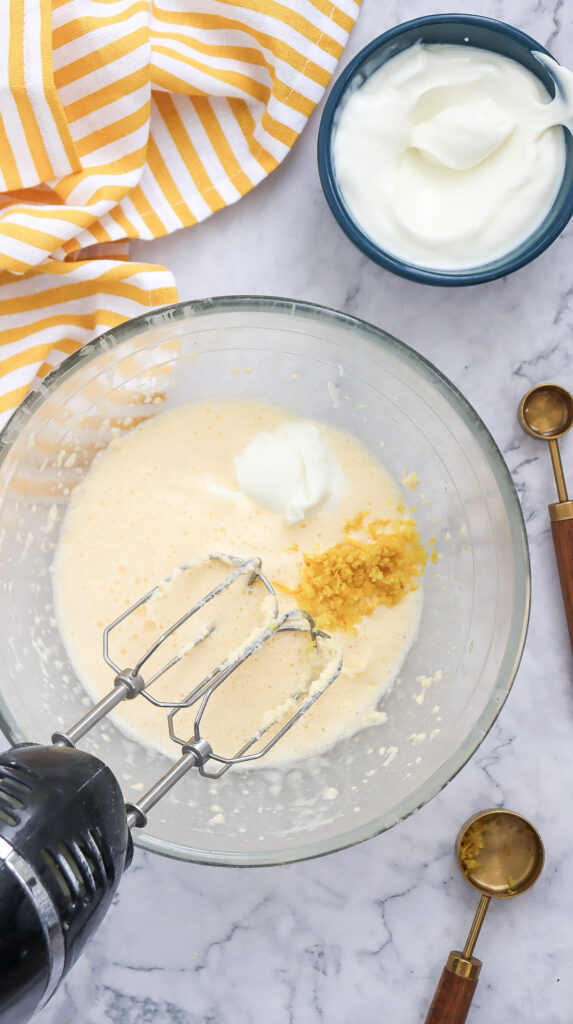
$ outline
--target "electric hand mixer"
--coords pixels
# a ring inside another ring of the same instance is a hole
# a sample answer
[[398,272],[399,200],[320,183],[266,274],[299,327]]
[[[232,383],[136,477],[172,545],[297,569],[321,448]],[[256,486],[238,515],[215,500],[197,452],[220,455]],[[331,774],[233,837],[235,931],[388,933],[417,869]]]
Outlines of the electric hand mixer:
[[[209,701],[220,685],[279,632],[306,631],[315,650],[330,638],[317,628],[310,614],[297,609],[278,615],[278,601],[273,586],[263,574],[260,560],[218,554],[206,556],[202,563],[222,563],[232,570],[156,639],[132,668],[122,669],[110,657],[110,633],[155,597],[162,584],[149,591],[103,630],[103,658],[115,674],[113,689],[67,732],[53,734],[51,747],[23,743],[0,755],[0,1024],[23,1024],[50,999],[104,917],[133,854],[131,829],[146,827],[148,812],[194,767],[205,777],[218,778],[234,765],[259,760],[285,735],[339,675],[342,665],[340,650],[326,644],[326,660],[320,672],[307,686],[295,688],[288,703],[292,712],[285,723],[285,705],[265,717],[260,727],[232,757],[216,753],[200,730]],[[141,671],[160,647],[189,620],[242,576],[246,576],[249,589],[258,584],[264,588],[266,613],[264,623],[238,648],[217,664],[181,701],[158,700],[149,688],[216,628],[216,622],[204,629],[145,681]],[[125,804],[119,783],[109,767],[93,755],[76,749],[76,743],[123,701],[141,698],[168,712],[169,737],[181,747],[181,757],[136,804]],[[184,739],[176,733],[178,713],[197,705],[192,739]],[[220,765],[214,772],[206,769],[210,761]],[[198,560],[177,571],[193,569]]]

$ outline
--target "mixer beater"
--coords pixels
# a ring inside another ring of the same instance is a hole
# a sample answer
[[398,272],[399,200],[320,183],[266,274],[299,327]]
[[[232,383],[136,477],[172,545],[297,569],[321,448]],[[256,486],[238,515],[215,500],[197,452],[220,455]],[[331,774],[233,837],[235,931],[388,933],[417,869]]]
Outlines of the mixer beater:
[[[225,565],[229,570],[224,578],[157,637],[132,668],[122,669],[110,656],[110,634],[169,587],[173,576],[150,590],[103,630],[103,657],[115,676],[113,689],[69,730],[52,734],[52,745],[20,744],[0,756],[0,1024],[22,1024],[49,1001],[105,915],[134,852],[130,829],[146,827],[148,812],[194,767],[205,777],[218,780],[231,766],[261,759],[294,726],[339,675],[342,665],[340,649],[318,628],[310,615],[297,608],[279,615],[277,596],[258,558],[242,559],[232,555],[210,554],[180,567],[175,575],[206,565]],[[264,716],[258,728],[232,757],[215,751],[202,732],[202,722],[211,697],[231,675],[277,635],[290,631],[307,633],[314,650],[326,655],[317,677],[295,688],[286,704]],[[122,702],[140,698],[167,712],[169,737],[181,747],[181,757],[137,802],[125,805],[118,779],[105,763],[90,753],[76,749],[76,744]],[[208,624],[145,680],[142,672],[159,649],[201,610],[233,586],[243,576],[250,591],[258,584],[263,588],[264,621],[238,648],[223,658],[181,700],[161,700],[150,691],[152,686],[216,630],[216,621]],[[196,709],[191,738],[179,736],[178,715]],[[211,761],[219,765],[218,770],[206,770]]]

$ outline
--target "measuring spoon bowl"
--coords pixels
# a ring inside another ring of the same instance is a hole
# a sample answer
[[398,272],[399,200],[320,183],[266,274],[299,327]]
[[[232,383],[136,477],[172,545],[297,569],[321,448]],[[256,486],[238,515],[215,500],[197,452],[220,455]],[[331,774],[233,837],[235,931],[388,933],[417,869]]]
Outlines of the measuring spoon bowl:
[[496,898],[507,898],[526,892],[537,880],[544,865],[544,848],[540,835],[530,822],[517,813],[502,809],[491,809],[479,813],[470,818],[461,829],[456,842],[456,854],[460,869],[468,882],[483,895]]
[[569,391],[559,385],[546,383],[539,385],[530,390],[521,400],[518,410],[518,419],[524,430],[533,437],[548,440],[561,437],[573,426],[573,397]]

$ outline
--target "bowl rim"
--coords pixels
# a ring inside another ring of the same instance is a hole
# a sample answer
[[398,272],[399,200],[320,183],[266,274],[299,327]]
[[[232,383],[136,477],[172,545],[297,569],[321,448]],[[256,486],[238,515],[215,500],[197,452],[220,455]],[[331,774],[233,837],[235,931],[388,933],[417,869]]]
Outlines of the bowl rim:
[[[476,436],[497,485],[505,510],[510,531],[515,577],[514,601],[506,648],[487,704],[465,739],[416,792],[411,794],[392,809],[392,820],[378,817],[360,826],[346,829],[336,839],[310,840],[275,853],[251,851],[243,853],[198,849],[156,838],[134,829],[134,842],[143,849],[176,859],[209,865],[240,867],[263,867],[311,859],[348,848],[388,830],[434,798],[462,769],[488,734],[511,690],[523,653],[529,620],[531,584],[529,551],[524,519],[516,488],[498,445],[478,413],[454,384],[427,358],[383,329],[350,314],[304,300],[252,295],[229,295],[174,303],[133,318],[103,333],[63,361],[30,391],[0,432],[0,467],[4,461],[21,429],[61,382],[103,352],[108,353],[141,332],[175,321],[222,313],[275,312],[292,317],[309,318],[328,323],[335,323],[349,334],[349,343],[354,332],[413,367],[434,386]],[[0,698],[0,729],[13,745],[26,740]]]
[[331,149],[335,117],[348,86],[363,64],[381,47],[407,33],[430,25],[453,24],[464,25],[469,29],[481,27],[514,40],[532,53],[540,52],[556,60],[549,50],[526,33],[504,21],[480,15],[456,13],[450,14],[445,13],[418,17],[394,26],[365,45],[339,75],[332,86],[320,120],[317,144],[317,159],[320,182],[329,207],[342,230],[357,247],[374,262],[399,276],[424,284],[451,287],[466,287],[495,280],[515,272],[534,260],[550,246],[564,229],[573,215],[573,192],[570,201],[570,209],[563,208],[537,239],[536,243],[511,260],[511,251],[507,256],[475,268],[463,268],[459,271],[425,267],[409,263],[383,249],[364,232],[350,214],[343,199],[334,171]]

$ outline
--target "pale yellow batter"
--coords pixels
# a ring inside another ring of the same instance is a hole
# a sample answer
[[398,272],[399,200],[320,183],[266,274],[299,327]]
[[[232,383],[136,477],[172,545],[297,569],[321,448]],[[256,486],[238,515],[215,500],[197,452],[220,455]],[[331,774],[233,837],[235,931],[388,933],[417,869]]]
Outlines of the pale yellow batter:
[[[275,585],[295,588],[300,580],[303,555],[340,542],[346,521],[366,511],[374,518],[396,520],[406,517],[399,489],[380,463],[352,435],[318,424],[346,480],[343,495],[308,512],[303,522],[290,523],[239,491],[234,461],[258,433],[296,418],[283,409],[254,400],[218,399],[188,405],[152,418],[116,440],[97,456],[86,478],[72,494],[54,561],[53,580],[58,623],[76,673],[92,696],[98,699],[113,686],[113,674],[101,658],[102,627],[178,566],[201,554],[215,551],[262,558],[264,572]],[[343,649],[344,666],[340,677],[268,757],[265,764],[280,764],[327,749],[339,739],[379,719],[378,701],[394,680],[416,633],[422,601],[421,588],[416,588],[391,607],[381,606],[357,624],[356,631],[337,634]],[[266,713],[278,707],[321,667],[310,651],[307,637],[289,634],[275,639],[221,687],[205,718],[203,731],[216,750],[231,756],[260,725]],[[261,620],[262,587],[248,592],[242,582],[189,623],[170,650],[173,654],[204,629],[216,625],[213,633],[152,688],[159,699],[181,699],[222,657],[241,642]],[[112,656],[123,667],[131,666],[159,632],[228,571],[223,565],[186,572],[113,637]],[[116,722],[133,737],[172,756],[177,753],[168,736],[164,713],[138,698],[116,711]],[[183,739],[192,734],[192,718],[187,711],[176,720]],[[291,607],[294,601],[278,589],[282,609]],[[164,651],[154,665],[164,663]]]

